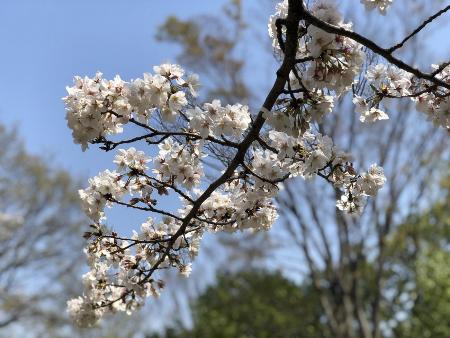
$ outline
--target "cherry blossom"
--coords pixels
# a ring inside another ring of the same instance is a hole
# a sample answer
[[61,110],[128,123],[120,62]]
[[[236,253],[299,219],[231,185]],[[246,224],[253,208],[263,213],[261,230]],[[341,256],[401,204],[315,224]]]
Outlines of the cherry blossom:
[[[346,95],[351,96],[361,121],[370,123],[389,118],[385,111],[393,99],[413,99],[417,104],[417,108],[436,124],[450,128],[450,65],[433,66],[433,73],[427,74],[403,63],[383,49],[354,33],[352,23],[346,22],[333,1],[316,0],[308,10],[302,1],[284,0],[278,4],[269,20],[269,34],[275,50],[283,59],[273,86],[260,110],[252,112],[249,107],[240,103],[222,105],[221,101],[202,102],[199,98],[199,75],[189,74],[179,65],[168,63],[153,67],[153,73],[144,73],[142,78],[125,81],[118,76],[111,80],[104,79],[100,72],[93,77],[75,77],[73,87],[67,87],[68,95],[63,98],[66,106],[66,117],[74,142],[86,150],[89,144],[99,144],[102,150],[111,151],[120,146],[114,160],[117,170],[105,170],[89,180],[88,187],[79,191],[83,209],[93,223],[85,234],[87,242],[85,251],[90,270],[83,276],[84,294],[68,302],[68,310],[75,323],[81,326],[92,326],[105,314],[121,311],[130,313],[142,306],[147,298],[158,296],[165,285],[161,270],[173,268],[186,278],[190,275],[204,232],[268,231],[274,224],[278,216],[275,197],[282,192],[283,181],[294,178],[323,179],[341,194],[335,206],[343,212],[356,215],[362,212],[367,199],[375,196],[386,182],[383,169],[374,163],[365,171],[359,170],[349,154],[340,149],[330,137],[321,133],[320,122],[333,114],[345,114],[335,111],[334,103]],[[130,229],[131,234],[119,234],[106,224],[105,207],[123,207],[148,214],[147,220],[137,229]],[[369,66],[364,74],[366,55],[364,46],[392,61]],[[165,195],[178,196],[180,203],[167,208],[159,207],[158,200]],[[392,1],[368,1],[363,1],[368,9],[378,8],[383,14]],[[121,138],[121,134],[130,124],[141,132],[136,137]],[[143,144],[142,151],[128,145],[139,142]],[[359,87],[358,78],[363,78],[368,85]],[[214,172],[205,162],[220,169]],[[152,149],[152,158],[146,154]]]
[[393,0],[361,0],[361,4],[362,2],[365,6],[367,10],[379,9],[377,10],[383,15],[385,15],[387,10],[390,6],[392,4]]

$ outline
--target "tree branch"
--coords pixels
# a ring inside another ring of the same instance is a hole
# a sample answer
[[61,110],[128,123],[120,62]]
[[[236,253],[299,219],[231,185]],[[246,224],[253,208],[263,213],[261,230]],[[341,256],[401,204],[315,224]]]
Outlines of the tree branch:
[[365,46],[391,63],[421,79],[427,80],[439,86],[450,89],[450,84],[436,78],[433,74],[425,73],[418,69],[413,67],[401,60],[393,56],[389,50],[381,47],[369,39],[357,33],[328,23],[321,20],[308,11],[302,0],[297,1],[301,10],[301,17],[311,24],[329,33],[335,34],[347,37]]
[[393,53],[396,50],[401,48],[406,42],[417,34],[430,23],[438,17],[446,12],[450,9],[450,5],[448,5],[448,6],[442,9],[427,19],[410,34],[404,38],[401,42],[393,46],[387,50],[389,53]]

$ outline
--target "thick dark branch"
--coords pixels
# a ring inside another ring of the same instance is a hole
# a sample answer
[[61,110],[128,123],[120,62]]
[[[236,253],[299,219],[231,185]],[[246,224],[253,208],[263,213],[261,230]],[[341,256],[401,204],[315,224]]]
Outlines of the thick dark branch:
[[387,50],[390,54],[391,53],[398,49],[402,47],[406,42],[417,34],[430,23],[438,17],[446,12],[450,9],[450,5],[448,5],[448,6],[439,11],[427,19],[410,34],[404,38],[401,42],[393,46]]
[[301,58],[297,59],[296,58],[296,62],[297,64],[301,63],[304,63],[309,61],[313,61],[315,58],[312,56],[308,56],[306,57]]
[[365,46],[384,58],[389,62],[421,79],[427,80],[439,86],[450,89],[450,84],[436,78],[433,74],[425,73],[416,68],[413,67],[401,60],[393,56],[388,49],[382,48],[371,40],[355,32],[325,22],[316,17],[307,10],[302,0],[297,1],[301,10],[301,16],[304,20],[328,33],[335,34],[347,37]]
[[273,152],[274,153],[278,154],[278,150],[271,146],[259,136],[258,137],[256,141],[265,149],[267,149]]
[[285,51],[285,43],[283,39],[282,29],[285,24],[286,26],[286,20],[284,19],[278,18],[275,23],[275,24],[277,31],[277,38],[280,48],[284,53]]
[[181,226],[172,238],[172,240],[169,244],[165,253],[154,265],[144,281],[149,279],[153,273],[166,258],[177,238],[183,234],[187,227],[198,212],[203,202],[207,200],[211,194],[229,179],[234,173],[237,167],[243,162],[246,152],[254,141],[258,139],[261,130],[265,122],[264,112],[272,109],[278,97],[282,92],[291,71],[295,64],[295,58],[297,49],[298,33],[298,29],[300,18],[299,13],[295,5],[295,0],[289,0],[289,8],[288,15],[286,19],[286,41],[285,56],[282,64],[277,72],[277,77],[273,86],[266,98],[263,105],[263,109],[259,112],[254,122],[249,131],[240,145],[234,157],[225,171],[217,180],[213,182],[195,202],[189,212],[184,218]]
[[435,76],[441,72],[448,66],[450,65],[450,61],[446,61],[448,62],[445,62],[440,65],[439,65],[437,69],[431,73],[434,77]]
[[292,70],[292,71],[297,79],[304,93],[306,98],[312,99],[312,98],[308,90],[305,85],[304,85],[300,75],[299,74],[295,66]]

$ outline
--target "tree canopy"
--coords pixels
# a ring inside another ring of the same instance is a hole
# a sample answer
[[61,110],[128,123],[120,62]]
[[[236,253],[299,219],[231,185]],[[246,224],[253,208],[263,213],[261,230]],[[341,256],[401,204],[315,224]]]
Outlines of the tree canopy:
[[321,312],[320,307],[310,287],[301,287],[277,273],[260,270],[251,270],[234,273],[217,275],[217,282],[205,290],[192,304],[193,329],[174,328],[168,330],[164,337],[196,337],[201,338],[212,337],[223,338],[280,337],[326,337],[326,327],[320,324]]

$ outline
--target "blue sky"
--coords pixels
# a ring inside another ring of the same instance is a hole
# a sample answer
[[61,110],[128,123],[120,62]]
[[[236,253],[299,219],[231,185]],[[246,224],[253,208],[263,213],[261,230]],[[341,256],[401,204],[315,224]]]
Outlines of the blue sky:
[[172,61],[175,51],[174,47],[154,42],[154,36],[157,28],[168,15],[175,14],[181,17],[189,17],[196,14],[212,12],[219,10],[224,1],[196,0],[194,6],[192,1],[173,0],[175,1],[144,0],[122,1],[116,0],[38,0],[2,0],[0,6],[0,39],[3,45],[0,54],[0,121],[5,124],[18,126],[29,150],[35,153],[50,154],[59,165],[71,170],[74,174],[93,175],[111,165],[110,160],[111,155],[105,155],[93,149],[84,153],[80,152],[80,147],[72,143],[70,132],[66,125],[64,107],[61,97],[65,96],[65,86],[71,84],[74,75],[93,75],[97,70],[102,71],[107,78],[119,74],[125,79],[140,77],[143,72],[151,71],[152,66],[165,61]]

